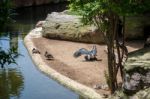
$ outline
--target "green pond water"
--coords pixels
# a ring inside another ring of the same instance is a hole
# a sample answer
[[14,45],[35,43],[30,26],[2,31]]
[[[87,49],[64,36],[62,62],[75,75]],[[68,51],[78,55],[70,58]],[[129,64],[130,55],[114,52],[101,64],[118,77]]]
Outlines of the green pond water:
[[31,59],[23,43],[23,39],[28,32],[35,27],[35,23],[40,20],[44,20],[46,18],[47,14],[52,12],[53,11],[58,11],[58,12],[63,10],[66,9],[66,4],[52,5],[53,4],[49,5],[36,7],[20,8],[16,10],[17,15],[13,18],[17,21],[15,23],[11,24],[10,25],[9,29],[7,29],[5,33],[0,38],[0,46],[2,46],[3,50],[6,50],[12,47],[15,47],[18,53],[22,55],[15,59],[18,65],[14,64],[11,64],[7,66],[4,67],[6,68],[0,68],[0,99],[83,99],[83,97],[82,97],[68,89],[62,86],[55,81],[43,74],[36,68]]

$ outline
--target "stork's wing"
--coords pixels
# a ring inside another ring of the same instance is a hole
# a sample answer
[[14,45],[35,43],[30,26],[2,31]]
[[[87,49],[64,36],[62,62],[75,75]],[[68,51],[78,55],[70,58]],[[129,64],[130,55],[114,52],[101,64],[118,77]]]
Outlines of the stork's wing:
[[82,48],[80,49],[74,53],[74,57],[78,57],[84,54],[90,54],[90,51],[86,50],[88,49]]

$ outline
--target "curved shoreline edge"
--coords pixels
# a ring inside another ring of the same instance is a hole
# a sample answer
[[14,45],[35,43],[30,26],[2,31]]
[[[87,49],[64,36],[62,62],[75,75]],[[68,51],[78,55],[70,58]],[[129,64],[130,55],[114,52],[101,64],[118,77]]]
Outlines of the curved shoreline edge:
[[24,44],[27,49],[29,54],[35,65],[39,70],[51,78],[58,82],[62,85],[72,90],[82,96],[89,99],[103,99],[103,96],[99,94],[91,88],[88,87],[73,80],[61,74],[53,69],[44,62],[42,58],[39,54],[32,54],[32,49],[36,47],[35,46],[33,42],[32,43],[32,38],[36,38],[41,37],[41,33],[42,29],[40,26],[40,28],[36,28],[30,31],[26,37],[24,39]]

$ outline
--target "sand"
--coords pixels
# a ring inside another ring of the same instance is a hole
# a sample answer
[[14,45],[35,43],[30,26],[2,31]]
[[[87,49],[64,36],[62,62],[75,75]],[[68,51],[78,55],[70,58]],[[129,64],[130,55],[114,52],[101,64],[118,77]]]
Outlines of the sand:
[[[97,92],[103,94],[108,94],[110,93],[109,89],[94,89],[94,86],[97,85],[105,85],[106,83],[104,75],[104,71],[107,71],[107,53],[103,50],[106,50],[106,45],[91,44],[83,43],[72,42],[68,41],[56,40],[49,39],[41,37],[37,38],[31,38],[36,48],[40,50],[41,54],[40,54],[42,58],[47,65],[63,75],[69,77],[69,78],[87,86],[93,89]],[[93,45],[96,45],[98,53],[97,54],[97,61],[85,61],[84,56],[83,54],[82,56],[77,58],[73,57],[73,53],[79,49],[82,48],[86,48],[87,50],[91,50]],[[127,41],[126,44],[129,52],[139,49],[143,47],[143,42],[141,41]],[[52,54],[54,58],[53,60],[46,60],[45,56],[44,55],[45,51],[48,51],[48,53]]]

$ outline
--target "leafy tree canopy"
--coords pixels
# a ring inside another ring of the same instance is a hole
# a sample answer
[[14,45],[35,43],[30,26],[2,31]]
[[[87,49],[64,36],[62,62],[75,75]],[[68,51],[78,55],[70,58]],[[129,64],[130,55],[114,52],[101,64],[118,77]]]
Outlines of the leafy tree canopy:
[[120,16],[127,16],[132,15],[141,14],[145,12],[150,10],[150,0],[70,0],[71,4],[70,5],[70,10],[80,13],[78,14],[83,16],[83,18],[88,18],[88,20],[84,23],[90,22],[93,20],[89,19],[96,15],[100,14],[104,14],[111,11],[112,12]]
[[14,15],[12,8],[12,4],[11,0],[1,0],[0,3],[0,29],[3,29],[6,25],[8,23],[11,21],[12,21],[11,16]]

